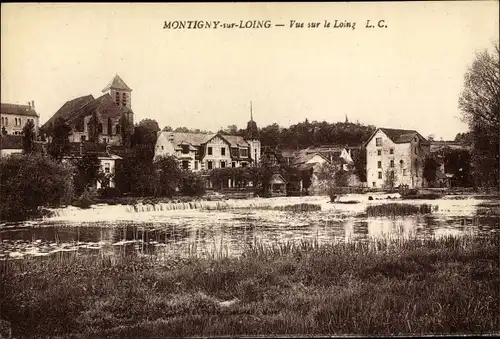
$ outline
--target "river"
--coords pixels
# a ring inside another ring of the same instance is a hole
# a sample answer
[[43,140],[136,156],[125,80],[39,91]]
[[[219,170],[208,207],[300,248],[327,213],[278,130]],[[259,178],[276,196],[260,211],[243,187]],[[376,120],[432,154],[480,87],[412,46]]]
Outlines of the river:
[[[388,200],[386,195],[376,195],[374,200],[368,200],[368,195],[350,195],[341,198],[345,201],[356,201],[351,204],[330,204],[327,197],[293,197],[214,201],[202,201],[187,203],[164,203],[152,205],[97,205],[87,209],[68,207],[54,210],[51,217],[19,223],[8,223],[0,225],[0,259],[7,259],[52,256],[67,252],[79,255],[117,255],[128,254],[153,256],[160,259],[174,256],[213,255],[236,256],[253,244],[272,244],[312,240],[322,243],[341,241],[364,241],[374,238],[417,237],[439,237],[449,235],[471,234],[477,236],[485,236],[498,231],[498,215],[478,216],[479,205],[494,204],[499,200],[456,199],[452,197],[436,200]],[[393,218],[389,217],[368,217],[363,214],[369,204],[389,203],[432,204],[438,210],[426,215],[417,215]],[[296,212],[274,210],[275,207],[291,205],[300,203],[316,204],[322,207],[320,211]]]

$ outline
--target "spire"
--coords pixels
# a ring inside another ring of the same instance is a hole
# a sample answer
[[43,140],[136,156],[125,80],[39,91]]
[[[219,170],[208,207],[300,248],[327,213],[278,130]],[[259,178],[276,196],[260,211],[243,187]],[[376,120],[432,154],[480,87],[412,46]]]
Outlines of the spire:
[[252,105],[252,101],[250,101],[250,121],[253,121],[253,112]]
[[346,123],[350,122],[348,120],[347,113],[345,116],[345,123]]

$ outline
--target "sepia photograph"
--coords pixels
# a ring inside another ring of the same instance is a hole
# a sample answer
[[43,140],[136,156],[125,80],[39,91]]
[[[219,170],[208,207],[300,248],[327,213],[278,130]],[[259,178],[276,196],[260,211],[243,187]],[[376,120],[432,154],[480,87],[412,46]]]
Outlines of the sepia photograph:
[[398,1],[392,2],[88,3],[1,3],[0,216],[0,338],[262,338],[481,335],[500,335],[500,90],[499,1]]

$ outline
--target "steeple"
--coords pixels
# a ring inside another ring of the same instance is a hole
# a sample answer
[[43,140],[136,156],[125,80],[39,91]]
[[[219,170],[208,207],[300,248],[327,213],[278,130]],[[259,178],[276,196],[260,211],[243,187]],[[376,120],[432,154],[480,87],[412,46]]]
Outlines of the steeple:
[[253,106],[251,100],[250,103],[250,120],[247,124],[246,137],[247,140],[255,140],[259,139],[259,135],[258,128],[256,123],[253,119]]
[[109,94],[118,106],[131,110],[131,94],[132,90],[123,80],[117,73],[111,81],[101,92]]

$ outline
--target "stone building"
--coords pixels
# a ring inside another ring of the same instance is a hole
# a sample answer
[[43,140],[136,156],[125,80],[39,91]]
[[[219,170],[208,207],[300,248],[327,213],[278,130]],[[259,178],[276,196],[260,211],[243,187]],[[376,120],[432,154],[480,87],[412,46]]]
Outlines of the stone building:
[[33,100],[26,105],[24,105],[5,103],[0,103],[0,127],[2,135],[22,135],[22,131],[24,126],[29,120],[33,121],[35,127],[35,131],[38,131],[39,125],[39,115],[35,109],[35,104]]
[[133,127],[134,119],[134,115],[131,106],[131,90],[117,74],[112,80],[102,91],[104,94],[96,99],[91,95],[82,96],[68,101],[42,126],[43,130],[48,131],[53,128],[55,123],[58,118],[62,118],[71,128],[70,142],[75,143],[91,141],[117,146],[123,146],[122,133],[122,129]]
[[430,149],[430,143],[420,134],[414,130],[393,129],[385,128],[378,128],[370,137],[366,143],[367,169],[367,182],[369,187],[376,188],[385,188],[389,185],[396,187],[402,185],[406,185],[410,188],[419,188],[424,186],[424,181],[423,174],[425,158],[429,155]]
[[261,152],[261,147],[256,124],[251,116],[251,120],[248,123],[246,137],[233,135],[171,132],[162,131],[158,133],[157,141],[155,147],[155,159],[162,156],[174,156],[178,159],[180,166],[184,169],[195,171],[211,170],[216,168],[256,166],[260,160]]

